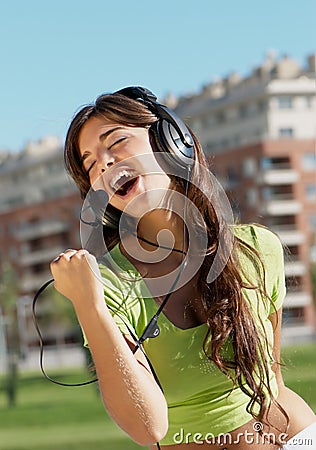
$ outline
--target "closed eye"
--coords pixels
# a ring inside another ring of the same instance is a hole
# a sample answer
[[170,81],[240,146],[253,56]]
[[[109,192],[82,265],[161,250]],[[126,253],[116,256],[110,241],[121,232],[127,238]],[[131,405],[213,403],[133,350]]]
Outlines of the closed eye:
[[128,138],[124,137],[126,136],[122,137],[118,139],[114,142],[108,147],[108,150],[110,150],[115,146],[126,139]]
[[88,175],[89,173],[95,164],[95,161],[93,161],[89,166],[86,170],[85,168],[85,171]]
[[[89,156],[89,154],[85,154],[87,155],[83,155],[82,161],[83,163],[83,169],[85,170],[86,174],[90,174],[89,173],[94,166],[96,162],[97,161],[94,161],[88,165],[88,161],[87,160]],[[117,138],[114,142],[107,147],[107,150],[110,150],[121,143],[122,142],[128,138],[126,136],[122,136],[122,137]],[[89,166],[88,167],[88,168],[85,167]]]

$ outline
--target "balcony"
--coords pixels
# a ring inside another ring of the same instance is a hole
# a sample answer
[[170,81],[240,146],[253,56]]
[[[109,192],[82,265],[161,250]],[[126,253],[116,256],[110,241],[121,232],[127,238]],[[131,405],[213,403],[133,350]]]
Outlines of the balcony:
[[277,225],[275,226],[271,226],[271,230],[275,232],[279,237],[282,243],[288,246],[299,245],[303,244],[305,240],[304,232],[303,234],[301,231],[295,229],[295,225]]
[[265,205],[263,208],[263,213],[267,215],[277,216],[284,215],[295,215],[302,211],[302,206],[300,202],[293,198],[292,194],[271,194],[270,198],[265,201]]
[[292,260],[290,261],[285,263],[285,275],[289,277],[290,276],[301,276],[305,274],[306,272],[306,268],[305,263],[298,259],[293,259],[293,257],[291,258]]
[[21,241],[23,241],[46,236],[55,235],[67,231],[69,228],[69,224],[70,223],[66,222],[54,220],[50,221],[43,221],[32,224],[28,223],[15,231],[15,236]]
[[[47,270],[47,272],[36,275],[26,275],[21,278],[19,285],[20,290],[24,292],[32,292],[37,291],[42,284],[52,278],[52,274]],[[47,269],[49,268],[47,263]]]
[[297,171],[293,169],[286,165],[279,164],[272,168],[265,169],[262,174],[261,179],[262,183],[269,185],[287,185],[296,183],[299,179],[299,175]]
[[299,342],[305,342],[310,340],[314,340],[315,336],[315,329],[311,325],[307,325],[303,323],[299,324],[284,324],[282,327],[281,340],[282,344],[296,344]]
[[25,266],[38,264],[47,262],[48,263],[53,260],[56,256],[64,250],[64,246],[63,248],[61,245],[46,249],[42,249],[32,252],[24,254],[21,256],[20,261],[21,266]]
[[294,308],[295,307],[304,307],[310,305],[312,301],[311,295],[307,292],[299,291],[294,292],[290,291],[286,295],[284,302],[284,307]]

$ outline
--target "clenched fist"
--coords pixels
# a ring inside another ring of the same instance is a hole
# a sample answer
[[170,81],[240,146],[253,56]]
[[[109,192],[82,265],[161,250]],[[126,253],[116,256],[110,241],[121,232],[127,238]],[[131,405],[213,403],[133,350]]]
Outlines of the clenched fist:
[[56,257],[51,263],[50,267],[54,280],[55,287],[59,292],[70,300],[76,306],[83,304],[87,305],[92,302],[100,301],[103,297],[103,290],[101,274],[95,257],[85,250],[81,249],[79,250],[69,249]]

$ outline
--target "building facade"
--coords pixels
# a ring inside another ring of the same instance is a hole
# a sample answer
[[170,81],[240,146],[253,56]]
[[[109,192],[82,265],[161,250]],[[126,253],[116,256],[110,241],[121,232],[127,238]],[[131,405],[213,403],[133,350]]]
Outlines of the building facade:
[[[178,98],[170,97],[165,100],[191,127],[199,137],[214,173],[225,189],[239,222],[256,222],[267,226],[277,233],[287,249],[285,265],[287,288],[283,317],[283,341],[311,338],[315,333],[315,318],[310,271],[312,261],[316,262],[316,181],[315,130],[316,105],[315,90],[315,56],[309,56],[305,68],[286,56],[277,61],[271,55],[248,76],[242,77],[234,73],[203,87],[199,93]],[[52,137],[28,145],[19,153],[0,153],[0,257],[1,295],[6,295],[2,276],[6,269],[15,274],[15,289],[17,301],[17,326],[22,349],[38,348],[38,341],[31,317],[31,300],[41,284],[51,278],[49,263],[58,254],[67,248],[80,248],[80,212],[82,204],[77,188],[65,171],[62,146],[56,138]],[[71,327],[54,320],[45,323],[45,342],[51,344],[74,342],[77,338]],[[37,309],[39,316],[47,316],[53,300],[49,298],[40,302]],[[1,313],[4,309],[3,296],[0,305],[0,342],[4,338],[1,332]]]
[[302,67],[295,61],[287,57],[277,60],[269,54],[265,61],[248,76],[242,77],[234,73],[223,79],[207,85],[197,94],[177,99],[171,97],[166,100],[189,125],[199,137],[214,173],[224,188],[230,200],[238,222],[256,222],[270,227],[280,238],[286,249],[285,269],[287,285],[287,293],[284,305],[283,322],[283,339],[289,342],[294,339],[311,337],[315,335],[315,316],[311,280],[311,262],[315,262],[316,244],[315,236],[316,222],[316,159],[315,148],[316,126],[315,54],[308,57],[306,67]]
[[[22,350],[38,346],[38,341],[31,317],[31,303],[35,293],[43,283],[52,278],[49,268],[50,261],[67,248],[80,248],[79,219],[81,200],[76,187],[65,171],[62,146],[58,139],[51,137],[36,143],[30,143],[23,151],[16,153],[1,153],[0,158],[0,237],[1,309],[4,314],[6,289],[12,289],[16,298],[16,324]],[[75,340],[72,329],[54,320],[50,323],[45,323],[45,341],[53,345],[59,342],[71,342]],[[54,310],[54,297],[40,302],[37,308],[39,316],[45,316],[46,312]],[[14,286],[6,286],[3,279],[6,270],[11,272]]]

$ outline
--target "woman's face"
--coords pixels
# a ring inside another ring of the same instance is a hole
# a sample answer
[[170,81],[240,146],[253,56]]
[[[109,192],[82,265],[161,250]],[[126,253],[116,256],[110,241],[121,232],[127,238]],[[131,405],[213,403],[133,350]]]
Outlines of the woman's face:
[[142,212],[147,206],[151,208],[160,204],[170,184],[170,179],[157,163],[149,141],[148,129],[139,127],[132,127],[110,122],[104,118],[98,117],[91,117],[82,128],[79,137],[79,149],[83,167],[88,174],[91,186],[95,189],[104,189],[108,194],[112,205],[122,211],[126,208],[129,203],[133,205],[127,213],[138,216],[137,202],[132,202],[138,195],[142,205]]

